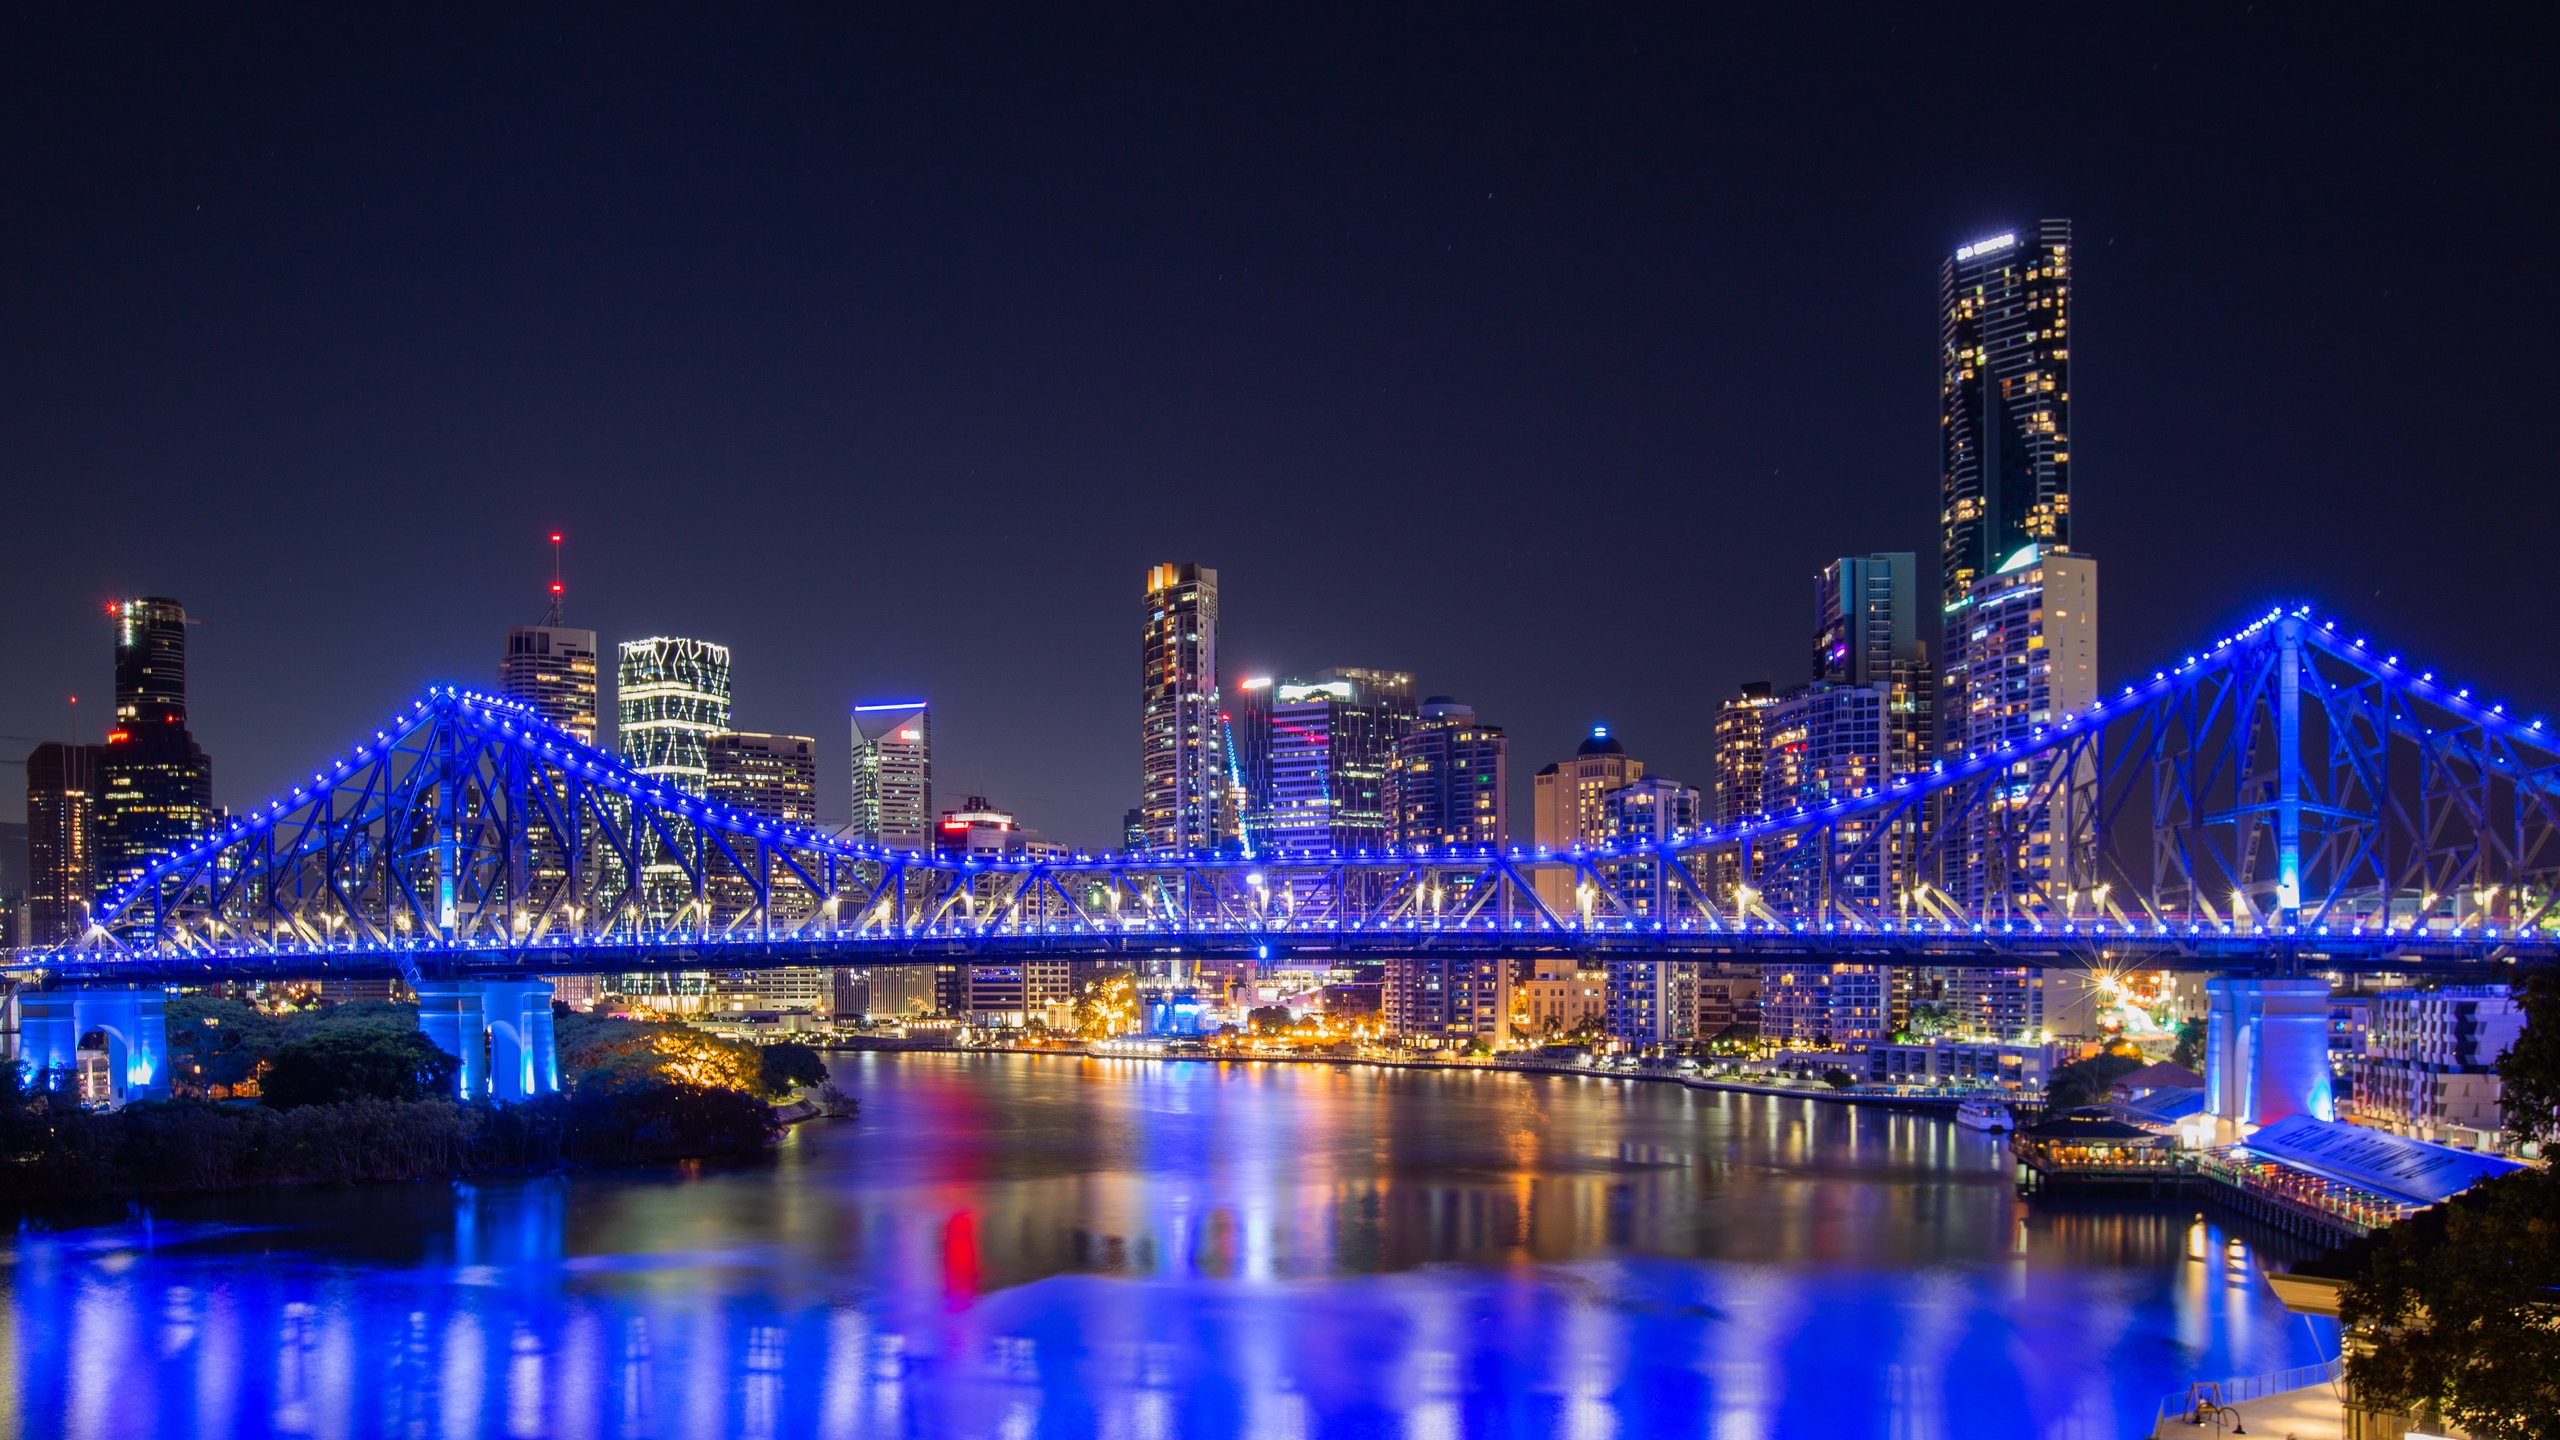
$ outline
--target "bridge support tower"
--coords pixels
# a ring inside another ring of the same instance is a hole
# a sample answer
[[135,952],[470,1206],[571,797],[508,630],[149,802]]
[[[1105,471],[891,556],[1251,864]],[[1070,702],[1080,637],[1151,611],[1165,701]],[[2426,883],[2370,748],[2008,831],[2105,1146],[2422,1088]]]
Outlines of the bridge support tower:
[[552,1022],[553,986],[546,980],[423,980],[418,986],[421,1030],[440,1048],[462,1060],[457,1080],[458,1098],[515,1102],[559,1091],[558,1062]]
[[22,992],[17,998],[19,1013],[18,1062],[32,1079],[76,1073],[81,1038],[94,1031],[104,1034],[112,1092],[120,1100],[163,1098],[169,1093],[165,992],[159,989],[103,988]]
[[2225,1132],[2265,1125],[2300,1113],[2326,1121],[2336,1119],[2328,1053],[2329,985],[2320,979],[2220,978],[2207,982],[2208,1009],[2206,1106]]

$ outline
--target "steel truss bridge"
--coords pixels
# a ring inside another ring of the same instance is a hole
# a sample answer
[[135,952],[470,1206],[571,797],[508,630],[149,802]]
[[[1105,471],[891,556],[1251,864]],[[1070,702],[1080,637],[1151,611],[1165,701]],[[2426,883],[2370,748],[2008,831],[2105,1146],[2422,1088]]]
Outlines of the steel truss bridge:
[[433,689],[299,787],[109,896],[77,944],[12,954],[8,970],[52,983],[164,984],[332,975],[422,978],[1044,959],[1572,954],[1608,958],[2231,968],[2482,967],[2560,954],[2560,735],[2313,616],[2308,608],[2281,611],[2008,744],[1728,827],[1572,850],[1408,847],[1235,855],[1083,853],[967,859],[891,849],[761,817],[646,777],[512,702],[455,688]]

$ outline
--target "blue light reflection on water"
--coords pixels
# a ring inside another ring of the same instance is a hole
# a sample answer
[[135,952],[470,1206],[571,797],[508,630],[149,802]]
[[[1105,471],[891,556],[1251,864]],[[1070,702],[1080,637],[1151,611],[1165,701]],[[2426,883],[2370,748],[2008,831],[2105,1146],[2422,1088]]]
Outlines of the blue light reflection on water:
[[157,1207],[146,1221],[20,1234],[0,1279],[10,1380],[0,1421],[33,1435],[986,1436],[2135,1436],[2160,1397],[2191,1379],[2263,1372],[2324,1357],[2334,1338],[2283,1312],[2257,1278],[2260,1243],[2184,1209],[2055,1209],[2017,1201],[1997,1141],[1926,1118],[1630,1082],[1288,1067],[931,1056],[842,1057],[839,1070],[865,1104],[861,1121],[797,1132],[774,1168],[722,1174],[604,1175],[212,1199]]

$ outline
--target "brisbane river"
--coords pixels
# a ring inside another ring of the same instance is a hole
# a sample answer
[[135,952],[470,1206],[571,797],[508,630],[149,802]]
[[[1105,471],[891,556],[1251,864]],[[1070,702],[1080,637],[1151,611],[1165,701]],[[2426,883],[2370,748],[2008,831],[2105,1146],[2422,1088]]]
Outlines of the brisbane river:
[[2195,1379],[2271,1372],[2334,1354],[2334,1330],[2283,1311],[2258,1276],[2283,1242],[2188,1205],[2029,1205],[2015,1197],[2001,1141],[1934,1117],[1630,1080],[1354,1067],[945,1054],[835,1056],[861,1118],[799,1126],[764,1168],[618,1172],[190,1199],[21,1229],[0,1272],[1,1432],[37,1436],[1447,1437],[2144,1436],[2161,1396]]

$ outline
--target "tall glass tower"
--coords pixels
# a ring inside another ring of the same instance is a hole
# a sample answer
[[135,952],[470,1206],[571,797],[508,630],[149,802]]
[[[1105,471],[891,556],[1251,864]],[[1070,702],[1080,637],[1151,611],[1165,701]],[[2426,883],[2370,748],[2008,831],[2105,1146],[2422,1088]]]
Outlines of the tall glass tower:
[[138,877],[153,864],[189,848],[211,833],[213,820],[209,761],[187,728],[185,611],[179,601],[149,596],[114,604],[116,713],[102,750],[96,805],[95,880],[103,893]]
[[639,772],[669,779],[685,790],[701,794],[706,788],[708,738],[731,728],[730,654],[725,646],[684,638],[655,637],[620,644],[617,678],[618,741],[623,754]]
[[1946,603],[1959,601],[1975,580],[1995,572],[2020,549],[2034,543],[2065,553],[2070,549],[2069,328],[2071,225],[2067,219],[2047,219],[2028,234],[2004,233],[1961,246],[1941,267],[1942,586]]
[[1217,571],[1194,564],[1162,564],[1148,569],[1142,633],[1142,769],[1141,820],[1145,845],[1149,850],[1210,850],[1218,844],[1218,811],[1224,783],[1216,662],[1218,603]]

